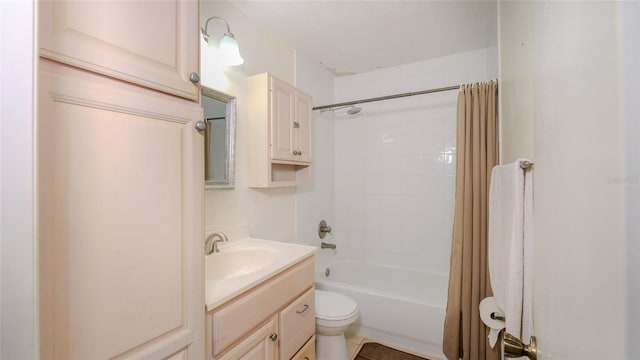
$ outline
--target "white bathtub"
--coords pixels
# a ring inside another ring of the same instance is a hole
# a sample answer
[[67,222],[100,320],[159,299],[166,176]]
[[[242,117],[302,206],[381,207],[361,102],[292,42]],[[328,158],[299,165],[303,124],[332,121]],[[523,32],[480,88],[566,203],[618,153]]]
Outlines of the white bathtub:
[[[357,303],[360,311],[360,318],[350,331],[362,336],[378,340],[385,343],[416,352],[423,355],[444,358],[442,351],[442,337],[446,305],[448,279],[446,275],[423,272],[406,269],[352,261],[337,261],[327,266],[318,266],[316,277],[316,285],[318,289],[333,291],[351,296]],[[325,276],[326,268],[330,270],[330,276]]]

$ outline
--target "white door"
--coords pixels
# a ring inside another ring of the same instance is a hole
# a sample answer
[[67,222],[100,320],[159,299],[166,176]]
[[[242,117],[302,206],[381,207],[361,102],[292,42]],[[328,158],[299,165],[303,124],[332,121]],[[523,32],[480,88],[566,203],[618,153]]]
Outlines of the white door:
[[[638,290],[637,251],[635,233],[624,231],[638,226],[638,212],[626,212],[638,207],[637,178],[639,166],[636,148],[638,133],[637,93],[626,92],[625,85],[633,84],[637,90],[638,78],[625,71],[636,69],[639,57],[637,24],[640,17],[640,7],[616,2],[518,2],[500,1],[501,105],[503,163],[527,156],[536,163],[533,171],[534,199],[533,302],[534,330],[539,352],[538,359],[638,359],[634,344],[639,340],[637,302],[632,302],[633,284]],[[630,105],[622,111],[621,103]]]
[[194,100],[198,99],[199,88],[188,79],[191,72],[198,72],[198,48],[199,44],[198,9],[198,0],[174,0],[152,1],[129,0],[125,1],[39,1],[39,39],[40,55],[52,59],[164,92]]
[[203,138],[194,128],[194,123],[201,118],[201,110],[198,104],[41,59],[39,72],[38,179],[40,289],[40,321],[41,359],[169,358],[198,359],[204,357],[203,200]]

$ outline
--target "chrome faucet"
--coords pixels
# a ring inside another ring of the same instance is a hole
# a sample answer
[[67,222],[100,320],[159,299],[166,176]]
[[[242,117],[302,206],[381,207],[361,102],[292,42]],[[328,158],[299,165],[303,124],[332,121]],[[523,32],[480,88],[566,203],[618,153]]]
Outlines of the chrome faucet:
[[218,243],[228,241],[228,239],[226,235],[220,232],[215,232],[211,234],[210,234],[205,241],[205,254],[208,255],[220,252],[219,248],[218,247]]
[[322,242],[321,245],[321,249],[336,249],[336,245],[334,244],[333,244]]

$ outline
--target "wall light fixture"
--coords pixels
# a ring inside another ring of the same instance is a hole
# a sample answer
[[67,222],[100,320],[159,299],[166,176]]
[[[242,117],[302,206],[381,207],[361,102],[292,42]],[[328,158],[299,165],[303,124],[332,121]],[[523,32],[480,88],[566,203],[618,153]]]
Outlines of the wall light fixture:
[[214,16],[207,19],[203,28],[201,28],[201,32],[205,40],[211,48],[216,46],[209,41],[209,35],[207,31],[209,22],[215,20],[222,22],[226,25],[227,30],[220,41],[218,49],[225,63],[230,66],[235,66],[243,64],[244,60],[240,54],[238,43],[233,33],[231,33],[228,23],[221,17]]

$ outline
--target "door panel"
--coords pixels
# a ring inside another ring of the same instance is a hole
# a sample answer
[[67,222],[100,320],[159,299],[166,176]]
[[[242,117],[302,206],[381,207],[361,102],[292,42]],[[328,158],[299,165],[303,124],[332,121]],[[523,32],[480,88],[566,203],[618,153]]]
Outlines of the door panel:
[[277,79],[270,77],[271,103],[271,158],[281,160],[295,160],[292,151],[292,128],[294,119],[295,103],[295,89],[289,85]]
[[196,104],[89,73],[42,60],[40,64],[39,131],[39,215],[41,287],[41,358],[116,358],[145,357],[162,358],[177,355],[182,348],[194,359],[203,355],[203,275],[202,139],[192,126],[201,116],[201,108]]
[[198,87],[189,81],[189,73],[198,71],[198,2],[187,0],[167,0],[163,1],[39,1],[39,35],[40,55],[55,60],[168,93],[194,100],[198,100]]
[[300,124],[299,128],[296,128],[296,144],[295,149],[301,153],[297,161],[312,162],[312,97],[297,90],[296,99],[296,121]]

